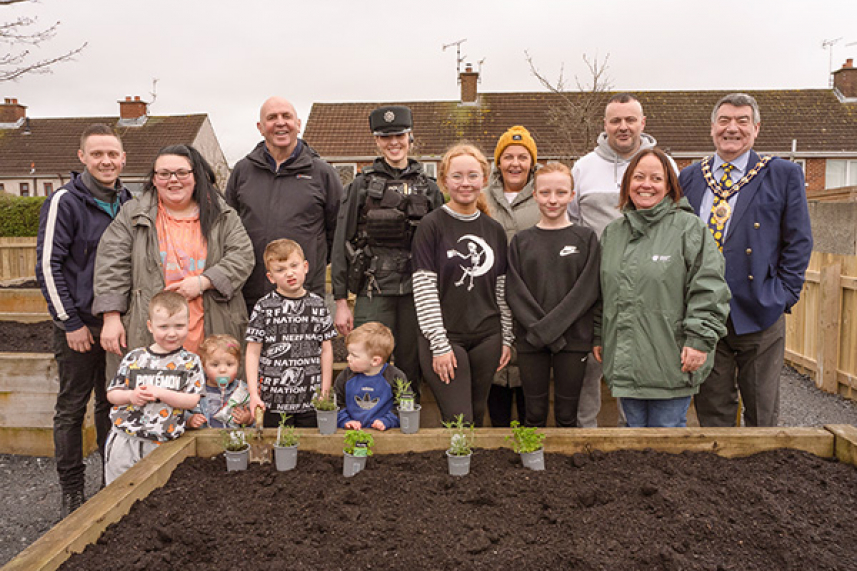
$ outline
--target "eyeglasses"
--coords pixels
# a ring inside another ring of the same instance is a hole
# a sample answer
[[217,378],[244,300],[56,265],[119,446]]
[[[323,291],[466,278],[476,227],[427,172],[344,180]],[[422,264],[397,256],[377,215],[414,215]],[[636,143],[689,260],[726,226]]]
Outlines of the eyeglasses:
[[163,170],[155,171],[154,175],[158,180],[165,181],[169,181],[174,175],[179,180],[185,180],[194,173],[192,170],[184,169],[179,169],[175,171]]
[[482,173],[476,172],[470,172],[465,175],[461,173],[452,173],[448,175],[448,178],[454,182],[459,183],[463,182],[466,178],[469,182],[474,183],[482,178]]

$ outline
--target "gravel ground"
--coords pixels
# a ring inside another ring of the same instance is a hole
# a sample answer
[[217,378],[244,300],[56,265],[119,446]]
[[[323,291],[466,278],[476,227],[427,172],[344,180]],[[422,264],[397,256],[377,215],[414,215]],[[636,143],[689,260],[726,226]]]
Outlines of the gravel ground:
[[[0,503],[3,507],[0,522],[0,565],[4,564],[59,521],[59,503],[60,493],[53,459],[8,455],[0,455]],[[857,425],[857,403],[819,391],[811,380],[786,366],[781,377],[781,401],[780,426],[821,426],[827,424],[848,424]],[[87,458],[87,498],[97,491],[100,460],[96,453]]]

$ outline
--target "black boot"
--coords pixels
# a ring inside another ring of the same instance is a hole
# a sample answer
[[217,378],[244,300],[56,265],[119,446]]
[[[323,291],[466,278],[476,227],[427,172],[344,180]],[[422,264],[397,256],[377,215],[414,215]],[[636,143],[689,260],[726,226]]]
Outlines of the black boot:
[[83,490],[76,490],[78,491],[66,492],[62,493],[61,518],[63,519],[81,506],[85,501]]

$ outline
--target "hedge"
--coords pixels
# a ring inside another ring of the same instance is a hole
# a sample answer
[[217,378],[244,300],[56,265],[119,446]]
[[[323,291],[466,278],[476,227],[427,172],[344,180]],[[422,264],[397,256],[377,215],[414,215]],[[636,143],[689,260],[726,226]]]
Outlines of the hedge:
[[26,197],[0,196],[0,237],[36,237],[38,233],[39,217],[40,209],[46,197]]

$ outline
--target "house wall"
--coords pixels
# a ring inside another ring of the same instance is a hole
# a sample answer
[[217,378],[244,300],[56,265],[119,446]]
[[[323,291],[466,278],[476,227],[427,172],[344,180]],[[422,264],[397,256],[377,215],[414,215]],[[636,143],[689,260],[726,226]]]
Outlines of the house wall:
[[68,176],[58,175],[45,175],[25,177],[0,177],[0,184],[2,184],[2,191],[9,195],[16,196],[21,196],[21,184],[27,184],[29,187],[28,196],[46,196],[51,193],[45,191],[45,183],[52,185],[52,192],[58,189],[69,180]]
[[210,163],[216,174],[219,188],[224,191],[230,174],[230,171],[226,157],[219,143],[209,118],[206,116],[195,139],[192,144],[197,148],[206,160]]

